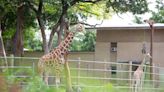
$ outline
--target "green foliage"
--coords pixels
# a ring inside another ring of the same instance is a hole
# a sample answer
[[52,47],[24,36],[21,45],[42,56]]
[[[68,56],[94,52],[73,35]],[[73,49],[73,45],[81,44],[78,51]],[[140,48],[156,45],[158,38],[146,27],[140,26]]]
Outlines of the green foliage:
[[69,9],[71,10],[68,11],[72,11],[72,12],[77,14],[75,15],[79,15],[82,19],[86,20],[88,16],[89,17],[90,17],[94,16],[98,18],[98,19],[102,19],[109,18],[111,13],[113,12],[106,12],[106,6],[105,1],[101,1],[101,2],[93,4],[94,3],[87,3],[81,2]]
[[147,0],[107,0],[106,6],[110,9],[112,8],[113,10],[114,11],[118,13],[128,12],[128,11],[133,13],[134,14],[140,14],[144,13],[148,11],[148,5]]
[[92,31],[87,31],[84,36],[84,38],[82,42],[83,44],[81,46],[81,50],[84,51],[94,51],[95,50],[96,36],[96,32],[91,30]]
[[[150,12],[152,15],[152,17],[150,19],[155,21],[157,23],[164,23],[164,4],[163,0],[156,0],[156,9],[157,11],[150,10],[152,11]],[[142,20],[142,18],[141,17],[135,16],[134,22],[140,24],[144,22],[140,20]]]
[[33,50],[36,51],[41,51],[42,49],[42,43],[40,39],[38,39],[37,35],[36,37],[36,32],[33,28],[29,28],[29,29],[24,31],[24,48],[26,48],[33,51]]
[[[97,19],[102,19],[109,18],[113,12],[121,12],[119,13],[128,12],[133,12],[134,14],[139,13],[143,13],[147,11],[148,10],[147,5],[147,1],[145,0],[94,0],[43,0],[43,5],[41,13],[37,11],[39,6],[39,0],[0,0],[0,14],[5,16],[1,22],[3,25],[5,32],[3,36],[6,40],[11,40],[16,30],[17,8],[20,7],[20,3],[22,3],[24,8],[24,23],[23,25],[25,33],[20,35],[25,35],[24,38],[24,44],[25,48],[27,48],[31,50],[41,50],[42,48],[40,40],[34,38],[34,35],[35,31],[32,31],[31,32],[31,28],[33,28],[33,30],[38,30],[37,27],[36,22],[36,18],[40,15],[42,22],[43,20],[44,27],[51,29],[55,26],[58,21],[60,21],[61,23],[62,10],[64,10],[63,7],[67,6],[67,10],[64,12],[67,19],[69,19],[70,24],[73,23],[77,23],[80,19],[84,21],[89,17],[96,16]],[[87,36],[84,38],[80,37],[79,40],[75,40],[71,48],[71,51],[79,50],[86,51],[94,51],[95,37],[95,33],[89,32],[83,36]],[[37,9],[33,11],[32,7]],[[76,2],[73,5],[72,2]],[[85,43],[82,46],[81,43]],[[26,30],[30,30],[30,31],[28,31]],[[83,40],[80,39],[82,38]]]
[[108,91],[111,92],[115,92],[115,90],[112,84],[111,83],[107,83],[109,84],[104,85],[104,89],[108,92]]
[[65,90],[63,88],[49,87],[44,83],[40,77],[41,76],[35,76],[33,77],[29,80],[27,85],[23,90],[23,92],[65,92]]
[[95,30],[88,30],[84,32],[85,33],[79,34],[74,38],[72,45],[71,43],[70,51],[94,51],[95,49],[96,38],[96,34]]
[[158,23],[164,23],[164,4],[163,0],[158,0],[156,1],[157,3],[156,7],[157,11],[157,12],[152,11],[152,15],[154,15],[150,18],[153,20]]
[[143,22],[141,17],[136,16],[134,17],[135,19],[134,18],[133,22],[138,24],[142,24]]

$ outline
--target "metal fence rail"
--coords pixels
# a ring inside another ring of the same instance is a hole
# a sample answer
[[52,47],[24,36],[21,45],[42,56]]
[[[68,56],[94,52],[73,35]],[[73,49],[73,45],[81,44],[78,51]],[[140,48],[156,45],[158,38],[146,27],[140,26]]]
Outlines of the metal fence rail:
[[[134,68],[140,65],[138,64],[134,64],[117,62],[97,61],[89,61],[83,60],[77,59],[79,60],[68,60],[70,67],[71,73],[72,83],[74,87],[87,88],[104,88],[105,90],[106,85],[111,84],[113,88],[118,89],[124,89],[128,90],[124,92],[131,92],[131,89],[134,87],[131,85],[131,81],[133,81],[133,76],[134,70],[129,68]],[[11,69],[10,73],[12,74],[12,77],[9,78],[30,78],[36,76],[37,76],[37,66],[38,58],[26,57],[7,57],[7,60],[9,65],[7,68]],[[143,83],[142,88],[143,92],[149,91],[150,92],[162,92],[164,89],[164,67],[162,67],[155,65],[153,66],[146,65],[142,66],[145,67],[144,74],[144,79],[140,81]],[[0,70],[2,70],[6,68],[6,66],[4,66],[4,61],[3,57],[0,57]],[[150,73],[150,68],[151,68],[155,69],[153,73]],[[18,73],[12,72],[21,69],[19,70],[24,70],[26,71],[16,72]],[[62,82],[60,85],[61,86],[65,86],[65,82],[63,81]],[[22,82],[23,86],[26,86],[27,83],[23,81]],[[62,80],[64,80],[65,77],[64,74],[61,76]],[[153,76],[153,79],[150,78],[150,74],[154,75]],[[56,77],[51,75],[49,77],[51,78]],[[55,86],[53,83],[48,86]],[[30,73],[26,73],[28,70],[29,68]],[[106,92],[108,91],[104,91],[102,92]]]

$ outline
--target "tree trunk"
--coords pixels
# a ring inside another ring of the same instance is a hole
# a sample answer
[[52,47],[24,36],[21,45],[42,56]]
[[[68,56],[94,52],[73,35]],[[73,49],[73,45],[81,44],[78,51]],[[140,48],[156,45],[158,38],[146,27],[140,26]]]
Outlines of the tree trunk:
[[66,12],[63,11],[62,15],[61,16],[59,21],[60,23],[60,28],[58,32],[58,38],[57,42],[59,45],[62,40],[62,35],[65,25]]
[[49,49],[52,49],[52,46],[54,35],[57,31],[60,31],[58,29],[60,25],[59,21],[56,25],[55,24],[50,34],[48,46]]
[[3,56],[5,61],[5,65],[8,66],[6,55],[6,52],[4,46],[2,35],[1,22],[0,25],[0,56]]
[[41,15],[37,16],[37,18],[41,32],[42,35],[43,45],[44,54],[47,54],[49,51],[48,44],[46,38],[45,29],[44,24],[40,16]]
[[13,43],[14,47],[13,48],[15,57],[16,56],[23,56],[24,55],[23,48],[23,31],[24,17],[24,6],[20,6],[22,7],[18,7],[17,10],[17,22],[16,33],[14,34]]

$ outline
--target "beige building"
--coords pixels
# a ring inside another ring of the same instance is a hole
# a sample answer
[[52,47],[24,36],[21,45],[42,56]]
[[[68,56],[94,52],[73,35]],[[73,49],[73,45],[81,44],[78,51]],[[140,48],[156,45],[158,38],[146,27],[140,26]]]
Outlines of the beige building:
[[[97,36],[95,50],[95,60],[104,60],[108,62],[115,62],[132,61],[136,60],[137,61],[141,61],[142,59],[142,52],[143,44],[147,44],[146,45],[147,52],[150,52],[150,37],[151,33],[150,28],[148,24],[135,24],[137,25],[119,26],[114,26],[110,27],[110,26],[97,27]],[[154,24],[155,32],[154,32],[153,51],[153,63],[154,63],[161,66],[162,67],[164,67],[164,24]]]

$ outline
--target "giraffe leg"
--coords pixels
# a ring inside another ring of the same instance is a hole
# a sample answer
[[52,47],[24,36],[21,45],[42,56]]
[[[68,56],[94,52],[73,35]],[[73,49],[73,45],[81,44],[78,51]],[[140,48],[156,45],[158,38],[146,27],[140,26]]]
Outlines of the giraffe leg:
[[60,69],[56,69],[56,75],[55,82],[57,89],[59,87],[60,81],[60,74],[59,76],[60,72]]
[[58,88],[60,83],[60,78],[57,74],[55,81],[57,89]]
[[44,81],[47,86],[48,84],[48,73],[45,73],[44,77]]
[[136,87],[135,92],[139,92],[140,83],[140,79],[137,79],[136,82]]
[[44,80],[44,68],[42,62],[44,61],[39,60],[38,65],[38,72],[40,77],[41,75],[42,80]]
[[140,87],[139,91],[142,92],[142,77],[140,80]]
[[136,86],[136,80],[135,76],[133,76],[132,83],[132,92],[135,92]]
[[137,80],[135,80],[134,88],[134,92],[137,92]]

